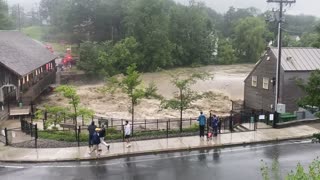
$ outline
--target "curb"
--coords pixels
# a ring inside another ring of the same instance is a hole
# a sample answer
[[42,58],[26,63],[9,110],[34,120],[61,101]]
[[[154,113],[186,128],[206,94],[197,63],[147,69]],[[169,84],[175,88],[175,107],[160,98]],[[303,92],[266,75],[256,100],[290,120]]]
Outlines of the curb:
[[269,143],[280,142],[291,140],[298,140],[307,139],[312,137],[312,135],[306,135],[308,136],[303,136],[292,138],[278,138],[270,140],[258,141],[252,142],[232,143],[224,144],[209,146],[205,146],[182,148],[177,148],[158,150],[139,152],[130,153],[122,154],[116,154],[108,156],[104,156],[92,158],[93,157],[83,158],[71,158],[52,160],[0,160],[0,163],[19,163],[24,164],[33,163],[37,164],[38,163],[42,163],[63,162],[75,162],[88,161],[105,160],[109,160],[121,158],[125,157],[140,156],[146,155],[159,154],[177,152],[186,151],[203,150],[220,148],[224,148],[242,146],[261,144],[265,144]]

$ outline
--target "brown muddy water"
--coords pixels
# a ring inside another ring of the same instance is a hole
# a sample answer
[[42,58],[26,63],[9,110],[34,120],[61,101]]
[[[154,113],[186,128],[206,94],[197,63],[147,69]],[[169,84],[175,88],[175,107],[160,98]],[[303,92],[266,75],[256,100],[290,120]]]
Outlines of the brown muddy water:
[[[158,93],[162,95],[166,98],[171,98],[177,90],[171,83],[171,78],[168,72],[172,73],[178,70],[182,70],[188,73],[203,71],[209,73],[212,77],[204,81],[199,81],[191,87],[192,89],[200,93],[212,91],[210,98],[201,99],[193,103],[194,108],[186,110],[183,114],[184,118],[197,117],[200,111],[204,111],[207,115],[209,110],[213,110],[216,114],[221,115],[228,114],[231,108],[231,104],[230,100],[242,100],[244,92],[244,80],[254,66],[253,64],[242,64],[240,65],[230,65],[208,66],[196,68],[181,68],[167,71],[152,73],[146,73],[142,75],[143,83],[146,85],[151,82],[155,82],[158,89]],[[95,84],[89,84],[85,82],[76,82],[74,84],[81,99],[81,106],[84,106],[93,110],[99,115],[105,116],[109,118],[130,119],[131,115],[129,112],[130,106],[130,102],[126,94],[119,92],[112,95],[110,94],[103,94],[97,90],[105,85],[102,81]],[[174,118],[179,117],[179,110],[163,109],[160,106],[160,101],[153,99],[143,99],[135,108],[135,117],[138,119],[153,119]],[[58,105],[69,106],[67,100],[57,94],[53,94],[42,97],[40,106],[46,105]]]

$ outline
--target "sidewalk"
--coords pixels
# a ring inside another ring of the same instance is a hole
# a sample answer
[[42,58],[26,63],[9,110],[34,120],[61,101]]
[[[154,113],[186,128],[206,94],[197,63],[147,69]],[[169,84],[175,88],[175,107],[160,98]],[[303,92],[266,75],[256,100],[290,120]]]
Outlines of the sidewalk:
[[[184,150],[232,146],[239,145],[260,143],[281,140],[298,139],[310,137],[314,133],[320,132],[320,124],[312,124],[308,125],[304,125],[280,129],[260,129],[256,131],[236,133],[222,134],[210,141],[201,141],[198,136],[175,138],[152,140],[132,142],[132,148],[126,148],[124,143],[112,143],[109,151],[107,151],[106,147],[102,147],[101,158],[107,159],[120,157],[128,155],[136,155]],[[48,162],[65,161],[88,160],[95,159],[97,158],[95,154],[89,155],[89,147],[60,148],[52,149],[30,149],[7,147],[3,145],[0,145],[0,162]]]

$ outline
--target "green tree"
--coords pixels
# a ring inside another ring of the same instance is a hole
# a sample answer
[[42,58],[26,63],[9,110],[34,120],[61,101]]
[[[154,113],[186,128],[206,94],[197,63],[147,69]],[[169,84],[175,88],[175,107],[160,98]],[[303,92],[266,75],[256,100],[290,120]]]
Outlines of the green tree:
[[75,87],[63,85],[58,87],[57,87],[55,91],[62,94],[65,98],[69,99],[69,104],[72,105],[73,113],[73,122],[77,127],[77,118],[79,115],[78,110],[79,108],[80,98],[76,91]]
[[177,66],[188,66],[193,65],[208,64],[213,63],[216,40],[215,31],[213,26],[213,22],[209,19],[208,12],[205,6],[201,3],[197,3],[191,0],[189,6],[176,5],[172,7],[170,13],[170,26],[169,30],[170,40],[173,44],[174,49],[173,52],[173,64]]
[[139,62],[142,56],[139,52],[138,48],[139,44],[137,42],[134,37],[128,37],[114,44],[113,46],[111,41],[104,42],[100,43],[96,43],[88,42],[82,43],[80,50],[80,59],[78,63],[78,68],[82,70],[91,75],[98,75],[102,77],[111,76],[120,73],[126,73],[126,68],[132,64]]
[[10,30],[12,27],[12,23],[9,17],[8,12],[8,7],[7,3],[3,0],[0,0],[0,30]]
[[[303,84],[303,82],[298,82],[298,83],[302,89],[303,89],[306,94],[307,95],[303,97],[298,101],[299,106],[309,109],[313,112],[315,112],[315,110],[320,111],[320,70],[315,70],[317,71],[312,72],[307,84]],[[317,116],[320,117],[320,113],[317,113]]]
[[[305,171],[304,167],[299,163],[297,165],[296,169],[291,171],[284,179],[289,180],[316,180],[320,179],[320,160],[317,158],[309,165],[308,170],[309,171]],[[273,161],[272,165],[272,169],[273,177],[270,176],[269,171],[270,171],[268,165],[262,161],[263,164],[262,165],[261,171],[263,179],[263,180],[267,180],[274,179],[278,180],[282,179],[280,177],[279,165],[277,161]]]
[[112,60],[111,62],[110,54],[112,47],[112,42],[108,41],[106,42],[99,43],[93,42],[85,42],[81,44],[80,53],[80,58],[78,64],[77,62],[77,67],[82,70],[84,70],[87,74],[92,75],[99,75],[100,77],[111,76],[117,73],[117,72],[114,68]]
[[286,32],[283,33],[282,46],[285,47],[301,47],[301,43],[299,42],[302,42],[296,39],[299,36],[293,36]]
[[310,33],[304,33],[301,37],[300,43],[301,47],[312,47],[316,46],[318,38],[318,34],[314,32]]
[[147,98],[152,97],[159,97],[156,93],[157,90],[155,86],[151,84],[146,90],[142,87],[142,81],[140,77],[140,73],[136,70],[137,66],[133,64],[128,67],[126,72],[126,76],[120,79],[120,78],[113,77],[108,79],[107,87],[103,90],[108,92],[113,91],[118,88],[120,88],[123,92],[127,94],[130,99],[131,106],[131,110],[130,110],[132,117],[131,119],[132,123],[132,131],[133,133],[134,115],[134,107],[138,104],[140,99],[147,97]]
[[317,34],[318,34],[317,40],[314,44],[313,42],[313,47],[315,47],[320,48],[320,22],[316,29]]
[[142,57],[138,49],[139,47],[139,45],[135,38],[131,36],[132,37],[128,37],[116,43],[112,48],[110,55],[111,60],[113,63],[114,68],[118,70],[120,73],[124,73],[126,72],[126,68],[132,64],[138,64]]
[[203,97],[196,92],[191,90],[190,86],[194,84],[199,80],[203,80],[209,75],[206,73],[193,73],[189,75],[188,75],[184,72],[176,72],[173,74],[171,74],[172,79],[171,82],[178,90],[174,95],[173,99],[166,100],[162,100],[162,107],[166,109],[169,108],[177,110],[180,110],[180,132],[182,132],[182,123],[183,111],[184,111],[192,107],[192,103],[197,100],[202,98]]
[[222,38],[220,40],[219,38],[218,45],[216,63],[219,64],[232,64],[236,62],[236,59],[234,50],[231,43],[227,40]]
[[169,39],[168,31],[169,25],[169,12],[170,6],[174,2],[167,0],[135,0],[130,2],[126,10],[126,18],[125,16],[124,21],[128,34],[129,35],[134,37],[140,45],[138,50],[143,54],[143,58],[137,63],[137,67],[143,71],[154,71],[159,68],[172,67],[171,58],[172,48],[172,44]]
[[265,48],[267,43],[266,43],[264,38],[266,33],[266,29],[264,21],[259,18],[255,17],[250,17],[243,19],[239,20],[234,29],[233,47],[235,48],[236,56],[239,58],[240,62],[256,62]]
[[223,34],[225,38],[230,37],[233,33],[233,27],[239,20],[244,19],[248,17],[252,17],[258,14],[258,10],[255,8],[244,8],[246,9],[239,8],[237,9],[233,7],[230,7],[228,11],[226,13],[223,18],[223,22],[221,26],[219,26],[219,31]]

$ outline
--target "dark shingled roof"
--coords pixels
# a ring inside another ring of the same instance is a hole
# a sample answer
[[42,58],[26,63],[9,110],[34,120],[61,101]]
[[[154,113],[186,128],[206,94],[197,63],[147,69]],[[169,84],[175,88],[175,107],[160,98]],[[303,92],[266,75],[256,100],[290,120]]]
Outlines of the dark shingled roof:
[[51,53],[44,45],[28,37],[17,31],[0,31],[0,63],[13,71],[18,75],[23,76],[38,68],[55,59],[57,57]]

